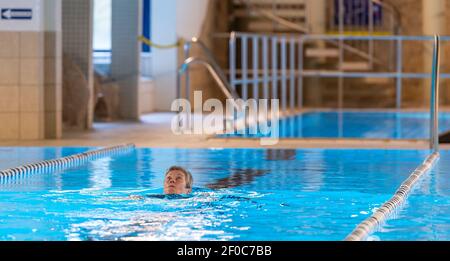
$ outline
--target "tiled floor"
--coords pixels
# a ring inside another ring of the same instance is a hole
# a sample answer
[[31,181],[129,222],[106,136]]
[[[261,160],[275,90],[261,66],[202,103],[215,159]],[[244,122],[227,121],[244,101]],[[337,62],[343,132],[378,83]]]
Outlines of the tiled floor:
[[[178,136],[173,134],[170,128],[172,118],[174,114],[168,113],[153,113],[142,117],[140,123],[134,122],[104,123],[96,123],[93,131],[83,132],[65,132],[63,139],[57,140],[29,141],[0,141],[0,146],[70,146],[74,147],[81,146],[107,146],[125,143],[134,143],[140,147],[171,148],[278,148],[376,148],[399,149],[426,149],[429,145],[424,141],[411,141],[369,140],[347,139],[349,140],[326,139],[290,140],[282,140],[276,145],[268,147],[261,147],[259,139],[253,140],[229,139],[219,139],[201,135],[184,135]],[[442,147],[450,149],[449,145]]]

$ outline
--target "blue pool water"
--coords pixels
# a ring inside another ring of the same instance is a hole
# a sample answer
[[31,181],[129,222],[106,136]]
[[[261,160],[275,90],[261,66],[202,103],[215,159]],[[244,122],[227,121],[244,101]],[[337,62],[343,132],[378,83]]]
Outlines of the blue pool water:
[[[86,165],[56,173],[44,173],[0,183],[0,240],[341,240],[391,196],[402,182],[428,156],[428,151],[340,150],[293,150],[221,149],[182,150],[177,149],[139,149],[125,156],[118,156],[96,160]],[[161,198],[164,171],[173,164],[181,165],[192,171],[194,178],[194,192],[189,198]],[[448,227],[436,225],[424,230],[420,238],[432,238],[439,233],[448,240]],[[77,153],[80,149],[72,150],[65,147],[64,154]],[[448,223],[448,209],[443,209],[444,219]],[[376,236],[389,240],[389,234]],[[53,149],[59,155],[62,149]],[[413,229],[414,223],[404,229]]]
[[[384,139],[428,139],[430,131],[430,117],[429,113],[415,112],[408,113],[404,112],[308,112],[299,115],[285,118],[279,121],[280,133],[280,138],[361,138]],[[450,130],[450,113],[441,113],[439,118],[440,122],[439,131],[442,133]],[[222,137],[235,137],[258,138],[264,136],[260,134],[249,134],[247,130],[247,134],[236,134],[222,135]]]
[[0,170],[16,167],[45,160],[52,159],[69,156],[70,155],[84,152],[88,150],[88,148],[53,148],[49,147],[45,148],[21,147],[0,147]]
[[371,238],[381,240],[433,240],[446,241],[450,240],[450,153],[448,152],[441,152],[441,159],[433,170],[420,183],[408,199],[406,206],[397,213],[394,219],[388,221],[386,225],[382,227],[381,231],[374,234]]

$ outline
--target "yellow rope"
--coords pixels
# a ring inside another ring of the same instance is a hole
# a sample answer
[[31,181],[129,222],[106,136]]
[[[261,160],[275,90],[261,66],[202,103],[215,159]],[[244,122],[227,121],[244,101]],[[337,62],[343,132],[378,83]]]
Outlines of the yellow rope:
[[138,40],[151,47],[157,48],[160,49],[164,49],[177,48],[180,46],[184,45],[184,40],[182,39],[178,40],[175,44],[171,44],[165,45],[157,44],[153,42],[149,39],[143,36],[139,36],[138,39]]

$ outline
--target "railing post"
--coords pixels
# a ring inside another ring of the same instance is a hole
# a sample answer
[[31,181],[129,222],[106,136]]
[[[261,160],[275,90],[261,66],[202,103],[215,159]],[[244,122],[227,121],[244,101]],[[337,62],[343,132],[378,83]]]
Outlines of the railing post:
[[440,74],[440,37],[437,35],[435,35],[434,44],[433,59],[432,70],[431,93],[430,112],[431,116],[430,137],[430,149],[432,149],[434,154],[439,152],[439,135],[438,131],[439,123],[438,125],[439,118],[438,120],[439,112],[439,96]]
[[[343,37],[344,33],[344,26],[345,10],[344,0],[339,0],[339,35],[340,33],[339,40],[339,71],[343,73],[344,55],[344,41],[342,37]],[[338,108],[341,109],[343,108],[343,90],[344,86],[343,79],[340,75],[339,79],[338,88]]]
[[268,50],[269,40],[268,36],[263,36],[263,52],[262,50],[263,56],[263,75],[264,79],[263,92],[263,99],[269,99],[269,54]]
[[253,55],[252,59],[253,65],[253,94],[252,98],[259,100],[259,85],[258,81],[259,77],[259,37],[257,36],[252,36],[252,51]]
[[229,45],[229,49],[230,77],[230,82],[231,88],[235,91],[236,91],[236,87],[235,83],[236,79],[236,33],[234,32],[232,32],[230,36]]
[[339,15],[338,21],[339,23],[339,33],[341,36],[344,32],[344,20],[345,12],[344,7],[345,9],[344,0],[339,0],[339,11],[338,9]]
[[303,50],[303,46],[304,42],[302,37],[300,35],[299,39],[298,62],[298,75],[299,73],[298,80],[298,89],[297,93],[298,97],[298,109],[302,109],[303,105],[303,77],[304,63]]
[[397,76],[396,83],[396,107],[397,109],[401,109],[402,105],[402,79],[403,61],[402,63],[403,57],[402,53],[403,51],[402,45],[403,43],[401,37],[402,36],[398,36],[397,40],[396,63]]
[[177,99],[181,99],[182,98],[181,95],[181,74],[180,69],[178,72],[177,70],[177,74],[176,91],[176,97]]
[[282,109],[283,113],[285,113],[287,109],[287,41],[286,36],[282,36],[281,41],[281,70],[282,77],[281,81],[282,85],[281,92],[281,99]]
[[295,58],[295,43],[296,45],[295,38],[291,35],[290,42],[290,49],[289,53],[290,57],[290,66],[289,64],[290,70],[290,89],[289,94],[290,104],[290,108],[291,112],[294,110],[295,106]]
[[272,99],[278,99],[278,37],[276,36],[272,36],[272,50],[271,48],[272,56]]
[[[369,35],[372,36],[374,32],[374,5],[373,0],[369,0],[368,12],[369,18]],[[369,60],[370,68],[373,68],[374,60],[373,62],[374,50],[374,42],[371,38],[371,40],[369,40]]]
[[[190,80],[189,71],[189,67],[187,67],[185,73],[185,98],[190,101]],[[191,47],[192,46],[190,42],[188,42],[184,44],[184,56],[185,60],[189,58],[190,57],[190,53]],[[181,97],[181,83],[180,84],[180,99]],[[179,80],[181,81],[181,79]]]
[[242,89],[242,98],[245,102],[248,98],[248,39],[247,35],[243,35],[241,38],[241,69],[242,77],[241,75],[242,83],[241,82]]

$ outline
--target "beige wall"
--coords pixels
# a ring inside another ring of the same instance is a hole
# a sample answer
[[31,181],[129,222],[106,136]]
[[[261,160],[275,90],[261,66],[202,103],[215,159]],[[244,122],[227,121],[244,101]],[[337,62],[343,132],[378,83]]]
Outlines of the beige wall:
[[[214,33],[225,32],[229,30],[227,21],[228,17],[228,5],[227,1],[213,0],[196,0],[196,6],[192,7],[200,11],[198,18],[190,22],[189,26],[177,26],[177,35],[183,35],[190,38],[195,37],[199,38],[214,54],[215,58],[222,68],[226,70],[228,57],[228,43],[227,39],[214,38]],[[219,89],[216,82],[215,83],[207,70],[203,66],[195,65],[190,68],[191,90],[190,98],[192,102],[194,91],[202,91],[204,101],[211,98],[216,98],[225,101],[225,97]],[[205,57],[204,53],[198,48],[193,47],[191,55],[196,56]],[[177,24],[182,24],[189,17],[188,12],[180,12],[184,14],[178,19]],[[184,59],[184,53],[180,47],[178,54],[180,65]],[[193,108],[200,108],[203,104],[194,104]],[[183,7],[183,5],[177,7]]]
[[120,116],[125,119],[139,120],[139,90],[140,68],[140,62],[141,44],[136,40],[141,32],[141,27],[142,23],[141,14],[142,7],[139,1],[115,0],[112,3],[112,40],[111,74],[112,78],[116,79],[117,83],[120,87]]
[[[153,2],[152,11],[152,39],[155,43],[162,44],[173,44],[179,39],[189,40],[193,37],[197,37],[206,43],[209,47],[213,48],[211,35],[214,25],[213,21],[216,10],[210,6],[210,3],[215,3],[220,1],[202,0],[194,0],[190,1],[180,0],[169,0],[167,1],[157,1]],[[152,52],[153,76],[155,99],[155,111],[169,111],[172,102],[176,97],[176,86],[177,68],[184,60],[183,47],[176,49],[159,49],[153,48]],[[203,67],[193,66],[191,70],[191,90],[203,90],[205,98],[216,96],[211,94],[211,81]],[[197,55],[201,54],[197,48],[193,48],[192,55]]]
[[208,6],[210,0],[191,0],[187,1],[183,0],[177,0],[176,5],[177,5],[176,10],[176,30],[178,37],[181,37],[185,39],[190,39],[193,37],[199,37],[202,29],[205,18],[207,16]]
[[41,31],[0,31],[0,121],[3,125],[0,129],[0,140],[34,140],[48,138],[61,138],[61,54],[60,5],[52,0],[43,5],[38,14],[45,18],[40,26]]
[[[162,49],[152,48],[152,74],[154,85],[154,91],[155,95],[154,104],[155,111],[170,111],[171,102],[176,98],[176,84],[177,60],[177,49]],[[173,44],[177,42],[176,25],[176,0],[166,0],[162,1],[152,1],[152,12],[151,17],[152,21],[151,25],[152,41],[159,44]],[[187,10],[191,15],[194,10]]]

